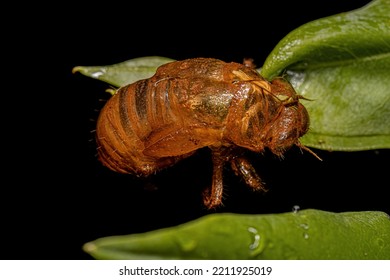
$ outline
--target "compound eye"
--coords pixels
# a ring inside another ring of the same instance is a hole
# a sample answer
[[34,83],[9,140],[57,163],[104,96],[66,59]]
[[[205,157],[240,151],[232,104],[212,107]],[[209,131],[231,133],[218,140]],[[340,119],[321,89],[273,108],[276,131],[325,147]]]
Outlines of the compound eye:
[[298,110],[300,113],[300,124],[301,122],[299,133],[299,137],[300,137],[307,133],[309,129],[310,123],[309,115],[306,109],[302,104],[298,104]]

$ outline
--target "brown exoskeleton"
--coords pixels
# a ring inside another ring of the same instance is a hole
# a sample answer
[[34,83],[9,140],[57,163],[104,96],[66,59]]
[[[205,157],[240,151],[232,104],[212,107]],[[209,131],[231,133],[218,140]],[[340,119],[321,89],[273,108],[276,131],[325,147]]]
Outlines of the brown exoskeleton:
[[297,95],[292,86],[283,78],[277,78],[270,82],[266,80],[252,67],[237,63],[227,63],[217,59],[207,58],[195,58],[165,64],[159,67],[154,76],[119,88],[103,107],[98,119],[96,134],[99,158],[103,165],[117,172],[134,174],[138,176],[148,176],[189,156],[202,147],[209,147],[212,152],[213,169],[212,184],[204,193],[204,204],[211,209],[221,204],[223,191],[223,165],[229,161],[236,175],[240,175],[250,187],[256,190],[265,190],[260,178],[242,152],[246,149],[256,152],[262,152],[267,148],[279,157],[291,146],[296,145],[311,152],[297,140],[308,131],[309,117],[305,108],[298,100],[302,97]]

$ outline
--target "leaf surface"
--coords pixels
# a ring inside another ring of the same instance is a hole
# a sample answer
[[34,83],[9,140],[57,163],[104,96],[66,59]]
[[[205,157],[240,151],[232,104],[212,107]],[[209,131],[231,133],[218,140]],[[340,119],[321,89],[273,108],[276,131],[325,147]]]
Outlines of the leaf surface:
[[166,63],[174,61],[174,60],[169,58],[156,56],[150,56],[146,57],[143,57],[132,59],[119,63],[111,65],[99,66],[77,66],[73,68],[72,72],[74,73],[79,72],[84,75],[107,83],[117,87],[123,86],[137,81],[143,79],[151,77],[155,72],[158,66],[162,65]]
[[374,211],[336,213],[310,209],[295,212],[272,214],[245,214],[223,213],[210,214],[189,222],[180,225],[148,232],[128,235],[104,237],[87,243],[83,246],[84,251],[97,259],[233,259],[237,260],[258,259],[390,259],[390,220],[388,215],[382,212]]
[[298,93],[311,101],[303,100],[304,105],[308,109],[311,121],[309,133],[302,138],[302,143],[308,146],[327,150],[352,151],[385,148],[390,148],[390,0],[375,0],[360,9],[316,20],[303,25],[292,31],[280,41],[269,55],[260,71],[263,76],[270,80],[279,75],[286,74]]

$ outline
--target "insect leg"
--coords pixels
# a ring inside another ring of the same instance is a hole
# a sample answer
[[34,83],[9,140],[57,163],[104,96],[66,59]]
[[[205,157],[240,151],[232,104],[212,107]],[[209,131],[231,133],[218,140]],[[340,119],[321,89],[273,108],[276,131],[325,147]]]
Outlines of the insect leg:
[[255,190],[259,190],[266,191],[266,189],[255,169],[247,159],[241,156],[240,157],[236,157],[231,160],[231,166],[233,170],[237,176],[241,176],[245,181],[248,186]]
[[212,183],[211,187],[206,189],[203,194],[203,201],[205,206],[209,209],[214,208],[218,206],[222,203],[223,185],[223,169],[226,158],[221,154],[222,150],[216,149],[212,151],[213,172],[212,179]]

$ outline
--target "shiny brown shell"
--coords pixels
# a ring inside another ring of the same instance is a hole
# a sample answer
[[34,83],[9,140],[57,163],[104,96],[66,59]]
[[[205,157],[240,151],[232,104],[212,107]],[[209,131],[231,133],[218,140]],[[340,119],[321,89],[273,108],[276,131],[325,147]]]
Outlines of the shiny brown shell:
[[154,76],[122,87],[110,98],[101,111],[97,124],[96,136],[99,160],[106,166],[116,172],[134,174],[138,176],[148,176],[189,156],[201,147],[208,147],[212,150],[213,168],[212,186],[204,192],[204,203],[209,209],[221,205],[223,190],[222,170],[225,162],[230,162],[235,174],[242,176],[247,184],[254,189],[265,190],[255,170],[243,155],[243,151],[247,149],[259,153],[267,149],[280,156],[293,145],[303,146],[297,140],[309,130],[309,117],[305,108],[299,101],[300,97],[285,79],[277,78],[270,82],[266,80],[252,67],[233,62],[228,63],[212,58],[194,58],[165,64],[159,67]]

